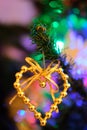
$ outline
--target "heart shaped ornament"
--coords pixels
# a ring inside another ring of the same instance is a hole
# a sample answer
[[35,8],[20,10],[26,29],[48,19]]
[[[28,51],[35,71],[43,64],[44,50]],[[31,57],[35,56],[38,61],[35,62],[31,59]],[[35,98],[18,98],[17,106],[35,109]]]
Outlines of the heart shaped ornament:
[[[70,84],[68,82],[68,77],[69,79],[68,75],[67,75],[63,72],[62,68],[59,67],[59,64],[55,64],[52,62],[44,69],[45,68],[41,68],[39,64],[31,58],[30,57],[26,57],[26,61],[29,65],[29,67],[25,66],[22,66],[20,72],[18,72],[15,74],[16,78],[16,81],[14,83],[14,87],[17,91],[17,95],[15,95],[12,99],[10,103],[18,96],[19,97],[23,100],[24,104],[26,104],[31,112],[33,112],[36,119],[39,119],[41,126],[45,126],[47,122],[47,119],[51,118],[52,114],[52,112],[57,111],[55,112],[59,112],[58,107],[58,106],[62,101],[63,98],[67,95],[67,91],[70,86]],[[29,88],[33,82],[37,81],[37,80],[39,81],[39,85],[41,88],[45,88],[48,83],[50,87],[50,90],[53,101],[53,104],[51,104],[50,109],[50,110],[46,112],[44,118],[43,118],[41,113],[37,111],[36,107],[32,104],[30,99],[25,95],[25,90]],[[59,91],[59,87],[53,79],[52,81],[52,74],[56,72],[57,73],[58,73],[63,81],[63,89],[60,93],[60,96],[56,98],[55,95],[55,93]],[[22,78],[24,73],[27,73],[25,72],[30,72],[34,74],[25,80],[26,81],[21,82],[21,78]],[[58,89],[54,91],[52,87],[52,84]],[[43,77],[43,81],[42,79],[41,77]]]

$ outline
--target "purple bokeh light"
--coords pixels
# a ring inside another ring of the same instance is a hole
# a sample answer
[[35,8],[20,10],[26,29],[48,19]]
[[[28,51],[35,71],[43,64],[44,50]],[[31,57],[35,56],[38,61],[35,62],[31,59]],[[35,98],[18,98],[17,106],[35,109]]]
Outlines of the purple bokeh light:
[[32,42],[31,38],[27,35],[24,35],[20,37],[20,40],[21,44],[26,50],[31,52],[35,50],[36,48],[36,44],[32,44]]

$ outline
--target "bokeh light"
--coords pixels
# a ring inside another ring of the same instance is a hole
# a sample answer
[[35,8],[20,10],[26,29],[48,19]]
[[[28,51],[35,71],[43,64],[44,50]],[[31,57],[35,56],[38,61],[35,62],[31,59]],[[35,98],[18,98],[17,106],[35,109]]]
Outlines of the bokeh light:
[[56,53],[60,53],[63,49],[64,47],[64,43],[62,41],[58,41],[58,39],[55,44],[55,50],[58,52]]

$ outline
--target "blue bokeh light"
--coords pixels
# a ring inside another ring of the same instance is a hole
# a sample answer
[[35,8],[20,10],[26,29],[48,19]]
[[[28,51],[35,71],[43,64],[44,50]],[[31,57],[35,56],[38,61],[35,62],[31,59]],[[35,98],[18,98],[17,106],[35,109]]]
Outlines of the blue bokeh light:
[[55,120],[53,119],[49,119],[48,122],[51,126],[55,126],[56,124]]
[[72,106],[72,103],[70,99],[68,98],[64,98],[63,101],[64,104],[69,107]]
[[83,101],[81,99],[77,99],[79,100],[76,100],[76,106],[81,107],[83,105]]
[[85,125],[83,130],[87,130],[87,125]]
[[26,112],[24,111],[26,110],[20,110],[16,113],[20,116],[24,116]]

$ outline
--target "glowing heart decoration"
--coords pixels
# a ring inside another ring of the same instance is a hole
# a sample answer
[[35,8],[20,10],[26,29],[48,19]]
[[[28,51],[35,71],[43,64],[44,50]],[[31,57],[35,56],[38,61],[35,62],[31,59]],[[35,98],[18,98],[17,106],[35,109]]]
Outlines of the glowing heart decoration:
[[[10,102],[10,105],[14,99],[18,96],[19,97],[23,100],[24,104],[26,104],[31,112],[33,112],[36,119],[39,119],[40,121],[41,126],[45,126],[47,122],[47,119],[51,118],[52,114],[53,110],[54,111],[58,112],[59,111],[57,106],[62,102],[62,98],[63,98],[67,95],[67,91],[70,86],[70,84],[68,82],[68,75],[64,74],[63,70],[59,66],[59,64],[54,64],[54,62],[51,62],[48,66],[47,68],[41,68],[39,64],[31,58],[30,57],[26,57],[26,61],[29,65],[29,67],[25,66],[22,66],[20,72],[16,73],[16,80],[14,84],[14,87],[17,91],[17,95],[14,96]],[[45,117],[43,118],[41,113],[37,111],[36,107],[32,104],[30,99],[25,95],[24,91],[31,86],[32,83],[36,81],[37,80],[39,81],[39,85],[41,88],[45,88],[47,85],[48,83],[50,87],[50,90],[53,101],[53,104],[51,104],[50,109],[50,110],[45,113]],[[63,81],[63,87],[64,89],[60,92],[60,96],[56,98],[54,94],[59,91],[59,87],[56,83],[51,77],[54,72],[55,74],[55,72],[59,74],[57,75],[60,75]],[[21,79],[24,73],[27,73],[25,72],[30,72],[34,74],[25,80],[26,81],[21,82]],[[54,91],[53,92],[52,84],[58,89]],[[42,79],[41,77],[43,77],[43,81]],[[25,87],[22,86],[26,85],[25,86]]]

